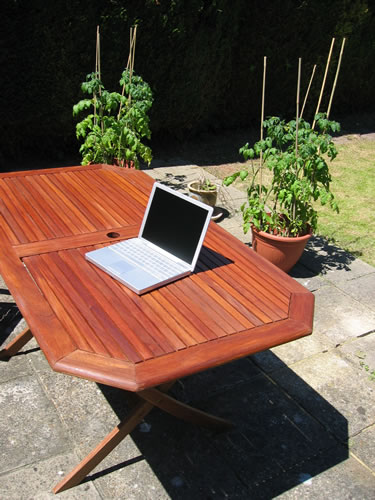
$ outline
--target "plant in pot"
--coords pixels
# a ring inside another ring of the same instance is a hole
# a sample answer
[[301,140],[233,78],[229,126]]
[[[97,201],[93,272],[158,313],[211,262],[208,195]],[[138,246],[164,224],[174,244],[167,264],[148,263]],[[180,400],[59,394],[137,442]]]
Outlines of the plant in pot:
[[215,207],[217,199],[218,189],[217,185],[212,182],[206,177],[202,176],[200,179],[192,181],[188,184],[188,188],[190,196],[210,206]]
[[[247,144],[239,150],[245,160],[252,159],[250,170],[241,170],[224,179],[223,184],[227,186],[231,184],[238,178],[248,182],[247,193],[247,201],[241,208],[243,216],[243,228],[245,233],[252,227],[253,249],[262,255],[286,272],[290,270],[299,259],[310,236],[316,230],[318,215],[315,204],[319,201],[322,205],[329,204],[334,211],[338,212],[338,207],[330,188],[331,179],[328,162],[336,157],[337,151],[330,134],[339,131],[340,127],[337,122],[328,120],[324,114],[318,114],[315,118],[316,131],[303,119],[286,122],[278,117],[272,117],[264,121],[265,138],[255,143],[253,149]],[[260,162],[254,162],[254,157],[260,157]]]
[[92,110],[85,118],[76,125],[76,133],[78,140],[83,137],[84,141],[79,150],[82,155],[82,164],[99,163],[115,164],[121,166],[128,166],[139,169],[140,159],[149,165],[152,159],[151,149],[143,142],[145,138],[150,139],[151,135],[148,114],[153,102],[152,92],[149,86],[141,77],[136,75],[129,69],[123,71],[120,83],[123,87],[123,93],[107,91],[101,81],[97,72],[90,73],[81,87],[83,92],[88,94],[91,98],[80,100],[73,108],[73,116],[87,110]]

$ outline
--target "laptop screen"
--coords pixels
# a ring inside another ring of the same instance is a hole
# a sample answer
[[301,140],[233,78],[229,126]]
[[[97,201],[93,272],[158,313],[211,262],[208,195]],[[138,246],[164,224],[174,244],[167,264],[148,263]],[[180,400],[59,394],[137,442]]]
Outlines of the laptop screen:
[[178,257],[187,263],[192,264],[196,250],[202,234],[207,218],[207,209],[201,207],[179,196],[159,188],[156,188],[145,224],[141,236],[154,244]]

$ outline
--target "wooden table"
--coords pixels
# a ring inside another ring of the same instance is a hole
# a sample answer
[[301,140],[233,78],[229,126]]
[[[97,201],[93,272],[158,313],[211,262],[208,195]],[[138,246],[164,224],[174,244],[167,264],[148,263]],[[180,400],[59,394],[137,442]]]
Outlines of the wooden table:
[[86,252],[110,243],[137,235],[153,180],[143,172],[102,165],[0,174],[0,271],[29,327],[0,352],[2,358],[8,358],[17,352],[34,336],[54,370],[137,393],[137,403],[127,417],[70,473],[53,490],[58,492],[78,484],[138,423],[155,406],[183,419],[202,425],[224,429],[231,425],[228,421],[213,416],[179,402],[166,393],[177,379],[290,341],[312,332],[314,296],[287,275],[270,264],[215,223],[211,221],[195,274],[140,297],[84,259]]

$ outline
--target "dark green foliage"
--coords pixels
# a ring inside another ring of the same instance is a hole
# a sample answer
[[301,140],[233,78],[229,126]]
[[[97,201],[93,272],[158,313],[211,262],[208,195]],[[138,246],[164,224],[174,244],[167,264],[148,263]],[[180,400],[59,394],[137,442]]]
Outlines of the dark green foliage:
[[153,99],[150,87],[141,77],[134,74],[130,75],[129,70],[124,70],[119,82],[125,93],[111,92],[107,91],[95,72],[87,75],[86,80],[81,87],[83,93],[88,94],[90,98],[83,99],[73,106],[73,115],[76,116],[85,111],[85,117],[76,126],[76,134],[78,139],[83,139],[84,141],[80,148],[83,165],[99,163],[115,164],[116,161],[120,166],[129,165],[139,168],[140,159],[149,165],[152,159],[151,149],[142,142],[144,138],[151,139],[148,113],[152,105]]
[[375,28],[374,5],[370,0],[275,0],[271,2],[256,0],[96,0],[90,3],[79,0],[56,0],[50,3],[39,0],[3,0],[0,19],[1,109],[0,132],[3,155],[12,156],[19,152],[56,153],[78,147],[74,136],[75,122],[71,115],[72,105],[80,99],[79,83],[95,68],[95,46],[96,26],[101,25],[102,78],[108,88],[115,88],[118,83],[118,75],[126,65],[129,48],[129,27],[138,24],[135,70],[150,85],[155,99],[151,115],[151,130],[181,135],[209,128],[259,124],[263,57],[267,55],[266,114],[289,116],[294,113],[298,57],[303,57],[302,95],[306,89],[313,64],[319,64],[305,115],[309,121],[314,113],[331,39],[335,35],[337,39],[321,111],[326,110],[342,37],[348,37],[333,106],[334,115],[375,110],[375,74],[371,69],[375,64],[374,32]]
[[252,165],[250,176],[248,170],[239,171],[224,179],[224,185],[229,186],[239,177],[243,181],[248,182],[247,195],[247,203],[241,207],[243,214],[243,226],[245,234],[253,226],[262,231],[283,236],[301,236],[316,230],[318,214],[314,203],[319,200],[322,205],[328,204],[334,211],[338,212],[338,207],[334,197],[330,190],[331,177],[327,161],[332,161],[338,154],[330,134],[340,131],[339,123],[328,120],[324,114],[315,115],[317,131],[306,121],[302,119],[298,120],[298,130],[296,120],[286,122],[278,117],[271,117],[263,122],[266,138],[257,142],[252,149],[247,144],[239,150],[246,160],[262,157],[263,164],[270,172],[270,182],[262,183],[260,172],[260,162]]

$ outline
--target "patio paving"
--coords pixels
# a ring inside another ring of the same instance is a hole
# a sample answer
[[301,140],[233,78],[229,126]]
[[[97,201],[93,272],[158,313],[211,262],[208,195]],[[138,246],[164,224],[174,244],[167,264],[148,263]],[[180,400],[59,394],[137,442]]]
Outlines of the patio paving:
[[[80,486],[57,495],[63,499],[190,499],[370,499],[375,497],[375,377],[370,376],[375,367],[375,268],[319,238],[313,238],[300,261],[289,274],[314,293],[316,298],[314,331],[311,336],[184,379],[175,385],[174,392],[178,398],[233,421],[236,425],[229,433],[217,434],[185,423],[156,410],[99,465]],[[122,391],[53,372],[33,339],[19,355],[6,362],[0,360],[0,499],[53,499],[52,487],[112,429],[128,411]],[[242,233],[240,208],[244,194],[232,188],[220,190],[218,203],[225,217],[217,222],[248,245],[251,237]],[[0,344],[5,343],[24,327],[24,323],[4,283],[0,279]],[[160,181],[185,191],[188,182],[198,177],[201,170],[197,165],[157,166],[146,172]]]

